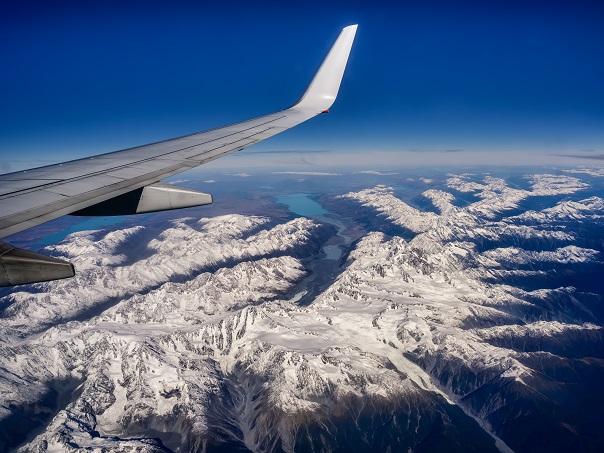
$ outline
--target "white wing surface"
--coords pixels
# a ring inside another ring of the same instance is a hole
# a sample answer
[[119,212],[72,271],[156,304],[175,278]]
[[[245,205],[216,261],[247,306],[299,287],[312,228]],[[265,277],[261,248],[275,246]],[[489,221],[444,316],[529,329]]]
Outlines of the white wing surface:
[[[290,108],[229,126],[128,149],[34,169],[0,175],[0,238],[7,236],[66,214],[93,215],[115,215],[157,211],[209,204],[212,200],[210,195],[159,183],[163,178],[203,164],[234,151],[238,151],[282,132],[328,110],[336,99],[357,27],[352,25],[343,29],[300,101]],[[18,249],[0,242],[0,286],[34,282],[73,276],[73,270],[70,264]]]

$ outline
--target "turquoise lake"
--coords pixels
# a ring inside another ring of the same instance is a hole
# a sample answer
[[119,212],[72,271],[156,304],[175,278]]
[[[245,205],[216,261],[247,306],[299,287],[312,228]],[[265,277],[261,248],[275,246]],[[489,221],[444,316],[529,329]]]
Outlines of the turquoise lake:
[[296,193],[295,194],[279,195],[276,199],[278,203],[286,205],[290,211],[295,213],[301,216],[310,217],[323,215],[329,213],[321,205],[309,197],[309,194],[301,193]]
[[72,233],[82,231],[103,229],[106,227],[116,225],[122,223],[122,216],[111,216],[109,217],[96,217],[86,218],[82,221],[75,224],[67,228],[45,236],[38,241],[36,245],[41,248],[52,244],[56,244],[62,241],[67,236]]

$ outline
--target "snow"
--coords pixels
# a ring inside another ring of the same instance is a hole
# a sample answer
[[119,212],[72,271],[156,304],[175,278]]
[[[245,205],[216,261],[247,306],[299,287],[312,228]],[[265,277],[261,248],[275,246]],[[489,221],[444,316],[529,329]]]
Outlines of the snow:
[[342,196],[342,198],[346,198],[361,202],[363,206],[371,207],[398,225],[402,226],[414,232],[426,231],[438,216],[432,213],[426,213],[412,207],[397,198],[393,194],[393,188],[380,185],[373,188],[354,193],[349,193]]
[[585,167],[580,167],[582,168],[570,169],[566,169],[562,171],[573,174],[582,174],[591,176],[596,177],[604,177],[604,167],[595,167],[591,168]]
[[[394,195],[393,189],[382,185],[343,195],[339,198],[376,210],[384,219],[416,233],[410,241],[371,231],[357,242],[336,279],[307,306],[300,306],[298,285],[308,274],[303,257],[306,249],[321,254],[321,226],[303,217],[281,224],[264,217],[233,215],[199,219],[182,219],[161,225],[72,234],[49,251],[73,260],[79,271],[77,279],[35,285],[4,297],[7,308],[0,320],[2,365],[0,386],[3,407],[36,401],[50,380],[78,376],[82,381],[81,394],[73,399],[27,447],[32,450],[46,444],[53,450],[75,445],[83,448],[155,450],[154,441],[127,439],[145,432],[177,432],[181,439],[207,439],[219,432],[257,451],[279,440],[287,452],[292,450],[298,428],[355,397],[368,401],[416,401],[437,395],[456,405],[494,436],[502,450],[507,448],[490,424],[499,407],[495,403],[472,407],[465,397],[488,383],[503,382],[493,392],[493,401],[505,401],[508,382],[527,387],[538,373],[523,362],[523,351],[495,344],[494,338],[552,337],[567,332],[586,336],[602,330],[593,322],[580,322],[571,316],[573,288],[560,288],[526,291],[501,283],[490,283],[485,277],[539,263],[576,264],[601,260],[598,251],[573,245],[574,235],[552,227],[552,220],[601,212],[602,199],[594,197],[577,202],[564,201],[543,211],[521,214],[515,218],[538,219],[542,224],[531,226],[514,224],[504,217],[528,197],[566,195],[583,190],[587,185],[574,177],[546,174],[529,176],[531,190],[512,188],[502,179],[487,176],[476,182],[468,175],[449,175],[447,186],[476,196],[474,203],[456,208],[454,195],[438,188],[423,192],[440,213],[420,211]],[[499,246],[480,252],[477,244],[488,241],[548,240],[559,245],[550,250],[526,250],[519,246]],[[136,251],[135,256],[125,255],[124,250]]]
[[540,211],[527,211],[508,220],[515,222],[520,221],[527,222],[525,221],[547,223],[574,220],[572,221],[592,220],[596,220],[604,218],[604,199],[595,196],[589,198],[577,201],[571,200],[565,200],[558,203],[554,206]]

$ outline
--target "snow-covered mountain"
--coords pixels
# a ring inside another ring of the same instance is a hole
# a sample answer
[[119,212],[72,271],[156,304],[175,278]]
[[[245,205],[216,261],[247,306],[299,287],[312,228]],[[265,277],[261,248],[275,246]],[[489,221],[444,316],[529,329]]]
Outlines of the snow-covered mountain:
[[[394,190],[384,185],[333,197],[332,203],[355,203],[365,214],[413,232],[409,240],[369,230],[347,250],[335,277],[305,304],[298,303],[312,289],[306,283],[319,269],[312,264],[325,253],[323,246],[334,238],[334,230],[319,220],[299,218],[281,223],[266,217],[234,215],[176,221],[116,230],[77,232],[48,251],[72,259],[79,271],[76,279],[33,285],[2,297],[0,325],[0,445],[28,451],[291,451],[482,451],[594,449],[604,447],[604,439],[595,418],[603,399],[600,384],[604,373],[601,293],[585,293],[570,285],[537,284],[559,274],[571,283],[577,265],[586,273],[601,271],[602,253],[584,243],[567,221],[602,222],[602,200],[595,196],[578,201],[560,200],[590,187],[576,176],[540,174],[527,176],[528,189],[512,187],[504,179],[477,175],[449,175],[445,186],[423,192],[439,212],[424,211],[396,196]],[[520,207],[534,197],[551,197],[553,207],[537,210]],[[458,203],[455,193],[475,196],[471,203]]]

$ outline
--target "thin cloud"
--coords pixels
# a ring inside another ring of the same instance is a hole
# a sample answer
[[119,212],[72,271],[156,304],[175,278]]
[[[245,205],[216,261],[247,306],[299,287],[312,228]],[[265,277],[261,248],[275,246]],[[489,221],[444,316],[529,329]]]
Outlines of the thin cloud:
[[249,151],[245,151],[249,154],[320,154],[332,152],[329,150],[251,150]]
[[400,173],[396,172],[388,172],[373,170],[364,170],[356,172],[356,174],[366,174],[370,175],[387,176],[397,175]]
[[290,175],[311,176],[341,176],[341,173],[323,172],[301,171],[278,171],[276,172],[272,172],[272,174]]
[[583,154],[553,154],[556,156],[561,157],[565,157],[581,159],[592,160],[604,160],[604,153],[602,154],[589,154],[591,155]]
[[244,172],[238,172],[236,173],[227,173],[224,175],[228,176],[243,177],[243,178],[252,176],[251,174]]

